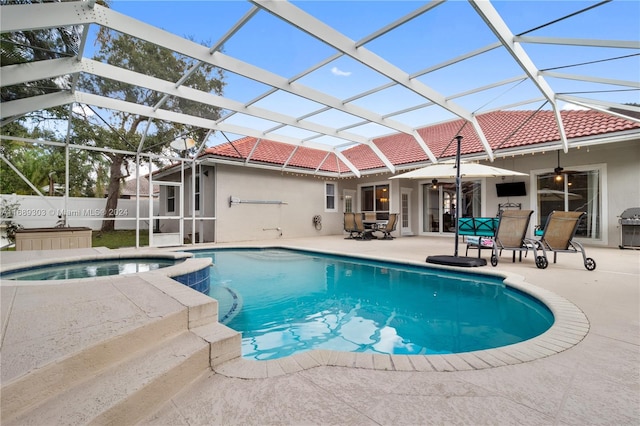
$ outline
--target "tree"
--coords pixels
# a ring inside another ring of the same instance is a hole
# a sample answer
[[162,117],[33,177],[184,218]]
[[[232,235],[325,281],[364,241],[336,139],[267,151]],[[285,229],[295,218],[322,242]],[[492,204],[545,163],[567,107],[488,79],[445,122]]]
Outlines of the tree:
[[[64,27],[2,33],[0,40],[0,61],[2,66],[54,59],[62,57],[77,56],[81,37],[81,26],[69,26]],[[19,86],[2,87],[1,98],[3,102],[62,90],[69,88],[69,79],[52,78],[47,80],[29,82]],[[2,4],[16,4],[35,3],[40,1],[20,0],[22,1],[3,1]]]
[[[78,55],[82,26],[68,26],[4,33],[0,34],[0,64],[4,66],[49,60]],[[37,187],[50,182],[49,175],[54,176],[58,183],[64,183],[65,172],[64,149],[4,140],[1,147],[2,154],[13,164]],[[40,138],[61,142],[63,138],[50,131],[38,127],[43,123],[52,120],[68,119],[68,107],[59,107],[28,114],[2,126],[2,134],[34,139]],[[66,76],[24,83],[19,85],[3,86],[0,91],[0,97],[3,102],[70,89],[71,76]],[[90,172],[92,158],[88,152],[73,152],[70,163],[70,196],[93,196],[95,175]],[[0,167],[2,183],[2,192],[26,194],[34,193],[31,188],[2,161]],[[40,3],[40,0],[2,0],[2,5]],[[99,4],[108,8],[108,2],[104,0],[98,0]],[[99,35],[105,32],[101,29]]]
[[[123,34],[109,33],[98,37],[98,50],[94,57],[95,60],[168,81],[177,82],[194,64],[194,60],[174,53],[160,46]],[[89,120],[87,115],[75,116],[72,128],[77,142],[111,148],[117,150],[135,152],[148,124],[149,118],[120,111],[110,111],[109,116],[103,119],[109,125],[97,126]],[[138,104],[152,106],[158,104],[164,95],[138,86],[131,86],[121,82],[100,78],[93,75],[87,75],[79,80],[79,88],[89,92]],[[122,180],[128,175],[129,165],[134,156],[116,152],[107,152],[103,154],[110,159],[109,181],[104,219],[101,230],[105,231],[114,230],[113,213],[116,209]],[[201,142],[207,131],[172,123],[157,121],[152,122],[145,136],[145,152],[159,152],[178,136],[186,134]],[[221,94],[224,86],[222,71],[210,65],[203,64],[190,76],[185,85],[205,92]],[[220,113],[219,108],[210,105],[200,104],[180,98],[169,97],[162,106],[164,109],[216,119]]]
[[[61,195],[51,190],[54,184],[58,187],[65,184],[65,153],[63,147],[40,144],[33,144],[9,139],[2,142],[0,152],[14,166],[38,189],[50,195]],[[95,195],[95,185],[99,176],[96,172],[95,160],[89,151],[73,150],[69,160],[69,195],[91,197]],[[32,188],[15,173],[3,160],[0,167],[1,193],[34,194]],[[3,126],[3,135],[35,139],[42,139],[60,142],[54,132],[46,131],[36,127],[30,129],[17,122],[13,122]]]
[[[0,192],[5,193],[21,193],[16,189],[21,186],[22,180],[4,161],[0,161]],[[11,140],[2,140],[0,147],[0,154],[14,165],[21,159],[25,144],[23,143]],[[27,129],[18,122],[13,122],[2,126],[2,134],[18,137],[29,137],[29,133]]]

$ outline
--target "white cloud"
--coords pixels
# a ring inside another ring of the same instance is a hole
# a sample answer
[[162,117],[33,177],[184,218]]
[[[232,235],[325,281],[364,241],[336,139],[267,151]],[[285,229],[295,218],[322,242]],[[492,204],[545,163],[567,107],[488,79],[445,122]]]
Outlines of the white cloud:
[[93,116],[94,114],[91,108],[84,104],[77,104],[77,103],[73,105],[73,111],[77,114],[79,114],[87,116]]
[[334,66],[331,70],[331,73],[337,76],[350,76],[351,74],[351,72],[343,71]]
[[579,105],[578,105],[571,103],[565,102],[564,105],[562,105],[560,109],[563,110],[588,110],[590,109]]

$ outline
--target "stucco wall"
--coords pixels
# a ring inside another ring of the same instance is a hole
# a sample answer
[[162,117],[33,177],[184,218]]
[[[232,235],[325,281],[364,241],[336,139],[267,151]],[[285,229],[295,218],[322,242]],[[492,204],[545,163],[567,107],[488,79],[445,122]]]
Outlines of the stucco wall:
[[607,192],[608,216],[609,246],[618,246],[620,243],[620,231],[618,223],[618,217],[626,208],[633,207],[640,207],[640,141],[634,141],[619,149],[605,149],[592,151],[596,155],[607,159],[607,163],[611,165],[608,169],[608,178],[607,182],[609,191]]
[[[330,235],[342,232],[343,219],[340,181],[329,181],[337,184],[336,212],[325,212],[325,191],[324,187],[326,180],[320,177],[311,177],[247,167],[223,165],[216,165],[216,193],[216,242],[258,240],[279,237],[281,231],[284,238]],[[229,206],[229,199],[232,196],[241,200],[256,201],[282,201],[287,204],[259,204],[243,203]],[[322,215],[322,229],[317,231],[312,221],[314,215]]]

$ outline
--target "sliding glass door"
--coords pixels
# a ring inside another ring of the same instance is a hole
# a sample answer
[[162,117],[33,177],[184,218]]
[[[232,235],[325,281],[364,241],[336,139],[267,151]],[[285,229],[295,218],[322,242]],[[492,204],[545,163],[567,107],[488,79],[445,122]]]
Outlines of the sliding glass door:
[[576,233],[577,237],[599,240],[602,239],[602,203],[601,188],[602,172],[599,167],[588,170],[577,170],[562,174],[548,173],[540,174],[536,176],[537,188],[537,223],[544,226],[548,216],[553,211],[579,211],[588,213],[586,219],[581,222]]
[[[437,182],[428,184],[426,183],[421,185],[422,205],[422,232],[455,233],[455,220],[456,210],[455,206],[456,198],[455,182]],[[461,200],[460,213],[462,217],[481,216],[481,181],[464,181],[461,185]]]

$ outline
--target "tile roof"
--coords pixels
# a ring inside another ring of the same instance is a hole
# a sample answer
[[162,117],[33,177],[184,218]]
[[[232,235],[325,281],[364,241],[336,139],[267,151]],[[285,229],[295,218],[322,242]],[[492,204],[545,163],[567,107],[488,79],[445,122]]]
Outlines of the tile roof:
[[265,139],[258,139],[251,137],[247,137],[206,149],[203,155],[241,159],[246,160],[250,155],[250,161],[264,163],[282,165],[286,164],[292,167],[315,170],[317,168],[323,171],[336,173],[350,171],[345,163],[333,153],[302,146],[297,147],[292,145]]
[[[339,173],[348,171],[347,166],[333,153],[302,146],[297,148],[291,145],[264,139],[258,140],[252,137],[246,137],[232,142],[209,148],[205,151],[205,155],[231,158],[246,159],[258,141],[259,142],[250,159],[250,161],[282,165],[299,168]],[[560,141],[560,136],[553,112],[546,111],[497,111],[479,115],[477,119],[494,153],[503,149],[521,147],[556,141]],[[463,136],[462,154],[480,153],[485,150],[473,127],[461,119],[457,119],[418,129],[418,132],[436,157],[443,158],[455,156],[456,144],[451,142],[453,137],[459,133]],[[608,114],[590,110],[570,110],[560,112],[568,139],[600,135],[640,128],[638,123]],[[374,139],[373,142],[393,165],[403,165],[428,161],[428,157],[412,136],[405,134],[394,134]],[[384,164],[368,145],[357,145],[342,151],[343,155],[360,170],[383,168]]]
[[[123,185],[121,191],[121,196],[136,196],[136,178],[126,179]],[[140,197],[149,197],[149,182],[148,178],[144,176],[140,176]],[[159,185],[155,184],[153,186],[153,196],[157,196],[159,193]]]

